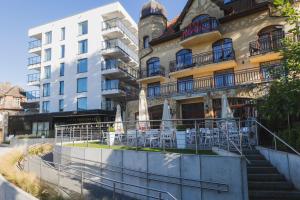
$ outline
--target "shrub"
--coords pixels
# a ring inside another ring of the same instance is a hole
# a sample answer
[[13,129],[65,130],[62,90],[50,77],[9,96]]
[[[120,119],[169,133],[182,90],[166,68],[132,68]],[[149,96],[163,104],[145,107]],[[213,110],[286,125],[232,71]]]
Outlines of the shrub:
[[186,131],[186,126],[184,125],[177,125],[176,128],[177,131]]

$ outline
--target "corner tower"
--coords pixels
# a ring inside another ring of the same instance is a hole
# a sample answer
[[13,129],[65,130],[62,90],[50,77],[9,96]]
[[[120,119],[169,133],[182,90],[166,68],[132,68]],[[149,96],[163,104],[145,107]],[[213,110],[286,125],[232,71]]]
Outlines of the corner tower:
[[139,34],[138,32],[139,42],[139,50],[140,48],[139,54],[141,58],[149,52],[149,42],[153,39],[159,37],[165,30],[167,26],[166,10],[163,5],[158,2],[155,0],[151,0],[143,6],[140,19],[138,26]]

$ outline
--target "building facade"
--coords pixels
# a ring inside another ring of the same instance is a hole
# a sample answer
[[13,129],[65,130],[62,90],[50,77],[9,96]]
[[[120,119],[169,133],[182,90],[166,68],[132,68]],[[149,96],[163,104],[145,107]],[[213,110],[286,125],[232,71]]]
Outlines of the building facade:
[[32,86],[32,90],[27,92],[27,96],[28,102],[37,103],[39,109],[39,114],[20,116],[21,121],[26,121],[27,127],[32,127],[32,133],[48,130],[56,124],[71,123],[79,123],[111,120],[115,114],[114,110],[117,104],[120,104],[125,112],[126,106],[126,101],[136,98],[138,70],[138,48],[137,25],[120,3],[116,2],[69,17],[55,21],[36,27],[30,29],[28,35],[30,39],[29,46],[28,71],[28,85]]
[[[269,1],[247,0],[232,1],[208,0],[188,0],[180,15],[171,21],[167,20],[165,7],[157,2],[152,0],[143,7],[139,24],[139,38],[140,74],[139,82],[141,88],[147,90],[150,118],[154,120],[161,120],[163,103],[166,97],[169,101],[173,118],[221,118],[221,96],[226,94],[235,117],[247,118],[256,117],[255,100],[266,93],[269,83],[276,78],[271,71],[276,70],[280,73],[282,55],[277,51],[282,46],[281,39],[287,36],[288,31],[291,27],[286,22],[284,18],[277,16]],[[137,110],[132,109],[127,115],[132,118],[136,116]]]
[[0,144],[4,139],[5,135],[7,135],[8,131],[8,117],[11,115],[15,115],[18,113],[23,111],[23,105],[26,101],[25,91],[21,88],[17,86],[14,86],[9,83],[0,83]]

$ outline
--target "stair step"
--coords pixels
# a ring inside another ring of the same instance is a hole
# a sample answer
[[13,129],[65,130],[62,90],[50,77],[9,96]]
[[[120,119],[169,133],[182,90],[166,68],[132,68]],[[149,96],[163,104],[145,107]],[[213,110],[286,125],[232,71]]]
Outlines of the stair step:
[[251,190],[253,191],[249,191],[249,196],[251,200],[299,200],[300,198],[300,192],[298,191],[267,191]]
[[260,167],[252,166],[248,166],[247,169],[248,173],[251,174],[279,174],[276,168],[274,167],[270,167],[258,166]]
[[251,161],[254,160],[266,160],[264,156],[260,155],[246,155],[246,158]]
[[275,191],[273,190],[280,191],[290,191],[294,189],[293,184],[290,184],[292,183],[286,181],[274,182],[263,182],[251,181],[248,183],[249,189],[250,190],[259,190],[270,191],[268,190]]
[[280,174],[276,174],[278,173],[274,174],[248,174],[248,181],[257,181],[262,182],[267,181],[265,182],[270,181],[284,181],[286,180],[284,176]]
[[243,150],[243,154],[246,155],[261,155],[260,152],[261,151],[255,150]]
[[250,166],[257,166],[257,167],[261,166],[264,167],[262,166],[268,167],[272,167],[272,166],[269,161],[265,160],[254,160],[250,162],[251,163],[247,165]]

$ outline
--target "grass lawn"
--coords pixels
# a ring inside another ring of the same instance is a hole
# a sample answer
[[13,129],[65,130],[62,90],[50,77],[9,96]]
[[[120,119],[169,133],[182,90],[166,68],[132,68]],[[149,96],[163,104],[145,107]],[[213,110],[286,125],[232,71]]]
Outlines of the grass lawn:
[[[136,147],[120,146],[110,146],[102,144],[101,144],[98,142],[89,142],[88,145],[89,148],[100,148],[105,149],[124,150],[136,150]],[[196,154],[195,150],[191,149],[166,149],[165,152],[170,153],[193,154]],[[138,147],[138,151],[158,152],[162,152],[162,149],[156,148],[146,148]],[[210,150],[198,150],[198,154],[205,155],[216,155],[215,153]],[[87,147],[87,144],[85,143],[78,143],[74,144],[74,147]],[[64,146],[68,146],[73,147],[73,144],[68,144]]]

